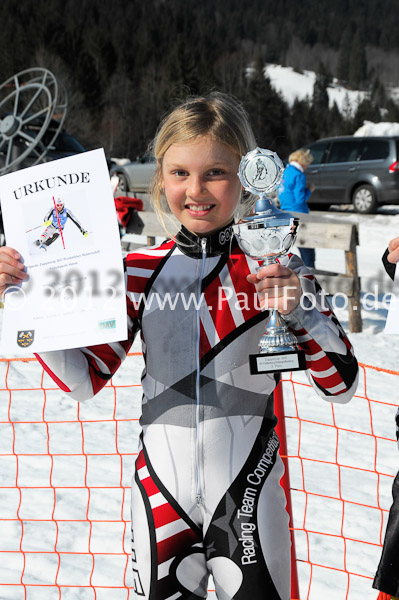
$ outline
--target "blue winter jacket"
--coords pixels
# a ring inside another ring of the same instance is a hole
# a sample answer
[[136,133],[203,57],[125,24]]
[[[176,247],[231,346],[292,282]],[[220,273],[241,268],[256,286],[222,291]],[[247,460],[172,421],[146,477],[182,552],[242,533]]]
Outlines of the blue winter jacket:
[[309,208],[307,204],[307,200],[311,194],[310,190],[306,186],[306,178],[305,174],[292,164],[290,163],[284,171],[283,178],[278,189],[278,195],[280,202],[280,206],[282,210],[304,213],[309,213]]

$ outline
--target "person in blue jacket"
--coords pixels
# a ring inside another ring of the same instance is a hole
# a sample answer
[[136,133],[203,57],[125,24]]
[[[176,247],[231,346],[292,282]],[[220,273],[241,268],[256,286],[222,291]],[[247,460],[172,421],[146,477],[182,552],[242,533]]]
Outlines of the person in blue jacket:
[[[307,187],[305,171],[314,159],[309,150],[305,149],[298,149],[289,156],[289,164],[284,172],[282,181],[278,189],[278,195],[280,203],[280,209],[302,213],[309,213],[309,209],[307,201],[311,194],[315,189],[313,184]],[[299,250],[303,261],[305,265],[311,268],[315,268],[315,249],[302,247]]]

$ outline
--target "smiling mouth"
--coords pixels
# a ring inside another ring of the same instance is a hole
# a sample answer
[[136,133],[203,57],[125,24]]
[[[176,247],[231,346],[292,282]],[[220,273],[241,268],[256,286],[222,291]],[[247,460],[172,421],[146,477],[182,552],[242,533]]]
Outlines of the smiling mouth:
[[196,205],[188,204],[184,207],[187,209],[194,212],[205,212],[211,209],[214,205],[211,204],[207,205]]

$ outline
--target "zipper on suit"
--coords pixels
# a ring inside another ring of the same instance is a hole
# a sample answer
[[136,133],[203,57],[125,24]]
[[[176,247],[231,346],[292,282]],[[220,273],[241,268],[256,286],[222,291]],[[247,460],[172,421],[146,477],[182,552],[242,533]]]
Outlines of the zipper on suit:
[[195,428],[195,452],[196,474],[196,502],[198,506],[202,503],[202,496],[200,476],[200,458],[201,446],[199,437],[200,415],[200,304],[202,288],[202,282],[204,274],[206,257],[206,238],[201,238],[201,247],[202,251],[201,262],[201,267],[197,290],[196,317],[196,370],[196,405]]

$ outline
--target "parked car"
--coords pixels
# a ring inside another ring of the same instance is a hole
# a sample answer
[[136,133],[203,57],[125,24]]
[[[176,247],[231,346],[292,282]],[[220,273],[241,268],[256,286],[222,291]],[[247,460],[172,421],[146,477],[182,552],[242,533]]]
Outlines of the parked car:
[[130,192],[134,194],[140,192],[144,193],[149,191],[150,183],[153,176],[156,170],[157,164],[154,158],[150,155],[144,155],[143,157],[139,157],[136,161],[129,162],[123,165],[115,165],[110,170],[110,176],[116,174],[119,179],[119,190],[121,194]]
[[399,137],[391,136],[367,137],[343,136],[321,139],[308,146],[314,160],[307,170],[306,174],[308,185],[313,183],[316,188],[309,200],[309,206],[318,205],[326,208],[333,204],[353,204],[358,213],[375,213],[380,204],[399,204]]

